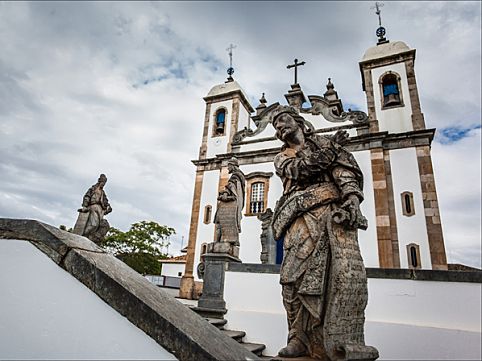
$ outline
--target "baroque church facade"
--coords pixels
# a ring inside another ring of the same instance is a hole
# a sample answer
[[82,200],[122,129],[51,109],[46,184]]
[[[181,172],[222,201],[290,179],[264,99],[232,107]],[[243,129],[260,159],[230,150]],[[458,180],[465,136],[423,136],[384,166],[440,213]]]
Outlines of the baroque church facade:
[[[415,50],[400,41],[389,42],[381,34],[377,44],[366,51],[359,63],[363,90],[366,95],[368,113],[346,110],[329,79],[324,95],[305,95],[300,85],[295,82],[285,95],[287,103],[295,108],[321,134],[332,134],[339,130],[346,130],[351,137],[345,147],[353,153],[364,174],[364,201],[360,207],[368,222],[368,230],[359,232],[359,244],[366,267],[385,268],[405,268],[447,270],[447,263],[431,157],[431,144],[436,130],[426,128],[420,104],[415,74]],[[283,191],[281,180],[276,176],[273,161],[282,144],[275,136],[269,113],[278,103],[268,105],[263,95],[258,106],[253,108],[241,86],[230,76],[226,82],[213,87],[204,98],[206,105],[202,138],[198,159],[194,160],[196,174],[185,269],[180,292],[181,297],[191,298],[201,284],[197,270],[208,243],[213,242],[215,230],[213,221],[218,193],[226,184],[229,178],[227,163],[233,156],[238,159],[240,169],[246,175],[246,194],[241,225],[239,257],[243,263],[281,263],[282,244],[274,240],[269,228],[270,215]]]

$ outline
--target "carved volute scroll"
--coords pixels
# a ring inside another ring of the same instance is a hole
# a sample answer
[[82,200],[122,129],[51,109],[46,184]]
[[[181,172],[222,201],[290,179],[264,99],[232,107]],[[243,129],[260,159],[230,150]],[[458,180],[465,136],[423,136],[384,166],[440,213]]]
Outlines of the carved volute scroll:
[[[320,96],[313,95],[308,97],[312,106],[309,108],[301,108],[299,112],[307,114],[318,115],[322,115],[328,122],[339,123],[350,121],[354,125],[368,125],[369,120],[367,114],[362,111],[354,111],[350,110],[341,112],[341,114],[337,115],[339,108],[335,105],[329,103],[331,102]],[[266,128],[268,124],[272,123],[273,117],[277,114],[277,110],[281,105],[277,102],[267,107],[259,114],[251,117],[254,123],[257,127],[255,131],[245,128],[235,133],[232,142],[234,145],[242,142],[245,138],[255,136],[263,132]]]

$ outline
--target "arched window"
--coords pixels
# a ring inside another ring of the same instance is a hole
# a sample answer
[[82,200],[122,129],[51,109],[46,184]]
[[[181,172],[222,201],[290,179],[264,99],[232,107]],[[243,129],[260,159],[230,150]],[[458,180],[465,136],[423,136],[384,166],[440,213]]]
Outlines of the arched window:
[[215,122],[213,130],[213,136],[217,136],[224,135],[225,133],[226,114],[226,110],[223,108],[216,110],[215,118]]
[[212,206],[210,205],[206,205],[204,211],[204,217],[203,221],[205,224],[209,224],[211,222]]
[[412,243],[407,245],[408,266],[412,269],[420,269],[421,267],[420,256],[420,252],[419,245],[415,244],[416,243]]
[[414,206],[413,193],[406,191],[408,192],[403,192],[401,195],[401,199],[402,209],[403,215],[407,216],[411,216],[415,215],[415,210]]
[[264,212],[264,198],[265,186],[264,182],[256,182],[251,185],[250,209],[250,214],[255,214]]
[[400,77],[399,75],[390,71],[385,73],[381,76],[379,81],[381,93],[382,109],[400,106],[403,106],[401,90]]

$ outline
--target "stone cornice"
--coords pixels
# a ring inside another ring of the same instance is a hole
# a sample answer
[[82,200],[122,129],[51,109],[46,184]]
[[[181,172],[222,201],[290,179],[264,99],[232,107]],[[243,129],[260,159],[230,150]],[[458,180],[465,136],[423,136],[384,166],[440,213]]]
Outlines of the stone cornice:
[[247,99],[242,91],[238,89],[236,89],[219,95],[207,96],[202,99],[204,99],[206,103],[211,104],[210,103],[223,101],[233,99],[233,97],[238,96],[242,103],[248,110],[250,113],[254,113],[254,109],[250,104],[248,99]]
[[[381,148],[389,150],[415,147],[425,145],[431,145],[435,133],[435,129],[426,129],[401,133],[395,133],[381,132],[365,134],[348,138],[349,142],[345,146],[349,151],[353,152],[367,150],[377,148]],[[274,148],[262,149],[243,152],[219,154],[212,158],[193,160],[193,164],[197,166],[199,171],[208,171],[221,169],[222,164],[234,156],[238,159],[240,165],[271,162],[282,147],[276,147]]]
[[253,172],[246,174],[245,175],[246,180],[248,180],[252,178],[261,177],[268,178],[272,177],[274,173],[272,172],[268,172],[256,171],[254,172]]
[[379,67],[395,63],[399,63],[408,60],[414,60],[415,58],[416,49],[412,49],[407,51],[378,58],[372,59],[367,60],[359,62],[360,68],[372,68]]
[[[400,269],[366,268],[368,278],[391,279],[407,280],[426,281],[451,282],[482,283],[482,271],[456,271],[432,270]],[[279,274],[280,270],[280,265],[274,264],[261,264],[239,263],[229,263],[227,271],[231,272],[264,273],[273,274]]]
[[415,60],[416,49],[412,49],[405,52],[400,53],[386,56],[385,57],[377,58],[359,62],[359,68],[361,73],[362,81],[362,87],[363,91],[366,91],[365,86],[365,81],[364,70],[370,70],[374,68],[380,67],[392,64],[404,62],[408,60]]

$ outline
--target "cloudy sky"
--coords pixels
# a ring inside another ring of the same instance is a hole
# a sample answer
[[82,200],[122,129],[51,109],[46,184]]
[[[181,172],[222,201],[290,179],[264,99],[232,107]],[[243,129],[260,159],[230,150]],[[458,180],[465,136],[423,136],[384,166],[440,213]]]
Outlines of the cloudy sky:
[[[366,111],[366,101],[361,86],[358,62],[367,48],[375,45],[378,20],[370,2],[214,2],[0,2],[0,217],[33,218],[54,225],[74,225],[83,194],[103,171],[109,178],[106,190],[114,211],[107,217],[112,226],[125,230],[136,221],[153,220],[176,228],[169,253],[175,253],[187,242],[195,169],[190,161],[197,157],[201,139],[205,103],[202,99],[213,85],[224,82],[229,61],[226,49],[231,42],[235,44],[234,56],[235,78],[245,90],[255,108],[263,91],[269,102],[285,102],[283,97],[292,81],[292,74],[285,68],[295,57],[307,62],[298,75],[305,94],[323,94],[327,77],[332,77],[343,104]],[[435,172],[449,262],[481,267],[480,223],[481,213],[481,2],[420,2],[386,2],[382,10],[382,20],[390,40],[401,40],[417,50],[416,73],[423,114],[428,128],[437,128],[437,135],[432,147]]]

